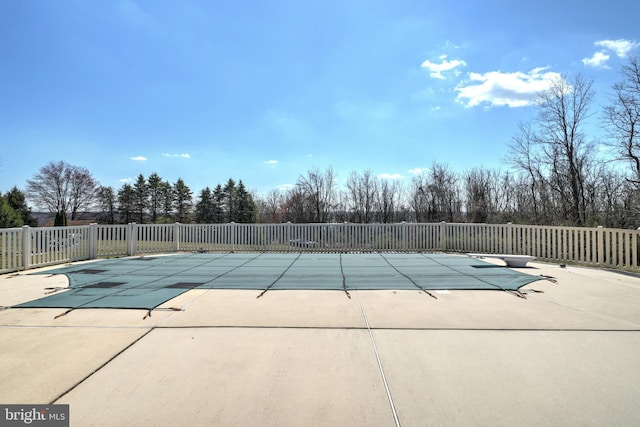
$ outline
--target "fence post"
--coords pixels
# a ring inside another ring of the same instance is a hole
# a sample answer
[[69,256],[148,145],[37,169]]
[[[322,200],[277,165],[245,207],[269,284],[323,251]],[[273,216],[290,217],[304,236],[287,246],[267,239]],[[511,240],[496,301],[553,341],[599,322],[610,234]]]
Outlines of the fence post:
[[180,250],[181,229],[181,223],[177,222],[174,225],[173,237],[174,239],[174,252],[179,252]]
[[403,241],[402,249],[407,252],[408,246],[408,242],[407,225],[405,221],[401,221],[402,239],[402,243]]
[[446,221],[441,221],[439,228],[440,228],[439,233],[439,239],[440,241],[439,244],[441,252],[446,250],[446,225],[447,227]]
[[89,259],[96,259],[97,257],[97,228],[98,224],[96,223],[90,223],[89,226]]
[[637,240],[638,233],[640,230],[640,228],[639,228],[633,232],[631,238],[632,236],[631,245],[631,253],[632,261],[630,266],[633,268],[637,268],[638,266]]
[[513,232],[512,222],[507,222],[507,254],[513,254],[513,238],[512,234]]
[[127,256],[133,256],[136,254],[137,244],[137,234],[138,232],[137,225],[135,222],[128,224],[126,244],[126,248]]
[[30,269],[31,259],[31,230],[29,226],[26,225],[22,227],[22,266],[24,270]]
[[231,243],[232,247],[232,252],[235,251],[236,235],[236,231],[235,222],[231,221],[233,222],[230,222]]
[[599,265],[603,265],[604,263],[604,235],[603,226],[598,226],[597,229],[596,233],[597,237],[597,261]]

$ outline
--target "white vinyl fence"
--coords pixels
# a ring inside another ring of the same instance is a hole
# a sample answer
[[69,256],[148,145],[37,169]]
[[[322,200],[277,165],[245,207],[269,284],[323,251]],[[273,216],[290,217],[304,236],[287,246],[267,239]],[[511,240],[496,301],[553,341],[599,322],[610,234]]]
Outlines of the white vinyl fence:
[[49,265],[88,259],[186,251],[191,252],[230,251],[299,252],[403,252],[436,251],[498,253],[532,255],[542,260],[624,268],[638,268],[638,230],[520,225],[498,224],[438,223],[363,224],[174,224],[87,225],[83,226],[0,229],[0,274]]

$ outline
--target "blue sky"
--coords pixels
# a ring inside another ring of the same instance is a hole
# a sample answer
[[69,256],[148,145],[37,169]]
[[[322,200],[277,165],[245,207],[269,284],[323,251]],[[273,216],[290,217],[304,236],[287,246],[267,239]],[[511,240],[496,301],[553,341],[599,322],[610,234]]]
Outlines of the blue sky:
[[[437,161],[461,172],[477,166],[505,169],[506,145],[520,122],[530,121],[536,113],[532,102],[554,76],[581,73],[593,80],[598,97],[593,112],[599,113],[612,84],[621,79],[619,69],[629,55],[640,54],[639,3],[631,2],[538,1],[527,6],[515,1],[459,1],[454,3],[419,0],[320,0],[217,1],[199,0],[123,0],[101,1],[71,0],[0,0],[0,191],[21,187],[46,163],[60,160],[88,168],[101,184],[117,188],[138,175],[155,173],[172,182],[181,177],[195,193],[233,177],[260,194],[295,183],[298,176],[313,168],[334,167],[339,183],[346,180],[350,172],[370,169],[381,178],[407,180]],[[595,114],[589,137],[602,137]]]

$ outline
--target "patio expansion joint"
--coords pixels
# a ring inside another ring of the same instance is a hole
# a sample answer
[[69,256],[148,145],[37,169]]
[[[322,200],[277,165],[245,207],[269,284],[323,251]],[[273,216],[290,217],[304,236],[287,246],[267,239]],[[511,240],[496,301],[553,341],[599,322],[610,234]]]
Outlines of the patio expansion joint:
[[79,381],[73,385],[65,391],[52,400],[49,404],[52,405],[79,386],[99,371],[105,367],[109,364],[119,356],[141,340],[149,334],[156,328],[153,326],[147,331],[139,337],[130,343],[95,369]]
[[375,340],[375,338],[369,324],[363,304],[361,299],[359,293],[356,293],[363,317],[365,322],[366,328],[372,344],[375,355],[376,360],[390,406],[396,427],[400,427],[400,423],[395,406],[387,380],[384,371],[381,360]]
[[246,329],[300,330],[343,330],[366,331],[423,331],[427,332],[436,331],[449,331],[453,332],[460,331],[493,332],[547,332],[551,333],[564,332],[572,333],[576,332],[593,333],[607,332],[622,333],[640,333],[640,327],[633,329],[614,329],[610,328],[606,329],[584,328],[487,328],[453,327],[390,327],[344,326],[305,326],[283,325],[156,325],[155,329]]
[[235,329],[312,330],[325,330],[382,331],[450,331],[505,332],[547,332],[551,333],[564,332],[573,333],[577,332],[592,333],[608,332],[617,333],[640,333],[640,327],[626,329],[618,328],[604,328],[600,329],[592,328],[480,328],[458,327],[383,327],[349,326],[306,326],[284,325],[166,325],[161,324],[150,326],[114,325],[0,325],[0,330],[5,329],[124,329],[141,329],[145,330],[156,329],[160,330],[183,329]]

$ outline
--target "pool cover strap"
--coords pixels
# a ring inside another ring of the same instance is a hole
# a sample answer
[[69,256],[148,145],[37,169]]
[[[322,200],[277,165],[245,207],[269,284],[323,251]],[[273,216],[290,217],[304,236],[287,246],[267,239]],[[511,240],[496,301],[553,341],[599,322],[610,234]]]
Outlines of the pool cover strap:
[[281,275],[277,277],[274,281],[263,290],[256,298],[260,298],[262,296],[276,283],[280,280],[293,265],[300,257],[301,254],[298,254],[298,257],[295,258],[292,263],[288,266],[286,270],[283,271]]
[[384,255],[381,255],[384,260],[393,268],[400,274],[406,278],[412,283],[419,289],[435,299],[437,299],[437,298],[434,294],[423,288],[414,281],[407,275],[403,273],[390,263]]

